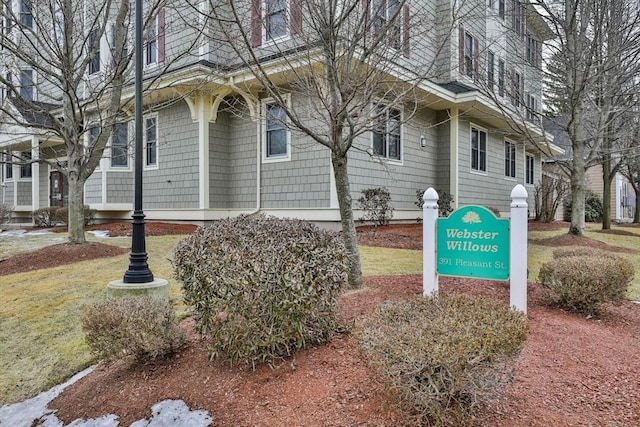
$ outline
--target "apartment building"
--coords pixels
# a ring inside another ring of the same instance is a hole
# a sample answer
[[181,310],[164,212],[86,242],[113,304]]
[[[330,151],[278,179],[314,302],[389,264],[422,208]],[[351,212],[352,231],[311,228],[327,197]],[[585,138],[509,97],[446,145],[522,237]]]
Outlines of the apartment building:
[[[144,210],[148,220],[203,221],[256,212],[323,222],[339,221],[338,199],[329,149],[287,123],[289,119],[243,59],[245,54],[272,74],[270,78],[282,88],[294,87],[291,58],[308,58],[314,36],[307,3],[296,0],[252,0],[233,2],[248,11],[241,18],[247,43],[241,54],[209,24],[199,28],[217,5],[167,0],[147,15],[144,46],[145,97],[143,167]],[[471,0],[456,2],[445,0],[400,2],[393,0],[358,1],[354,9],[361,22],[371,26],[371,37],[375,37],[376,24],[387,29],[385,49],[393,55],[394,71],[389,77],[412,86],[415,103],[387,106],[368,131],[357,135],[348,156],[351,197],[357,199],[364,188],[386,187],[391,193],[396,219],[412,220],[421,215],[414,204],[417,190],[432,187],[452,194],[456,205],[481,204],[508,213],[512,186],[524,184],[533,205],[533,187],[541,178],[541,156],[552,154],[542,149],[544,138],[539,119],[542,94],[541,45],[554,35],[534,8],[527,1]],[[66,205],[66,175],[55,167],[67,161],[60,138],[40,125],[63,108],[50,86],[52,79],[39,74],[39,69],[5,66],[1,74],[15,85],[3,88],[3,104],[14,113],[0,119],[0,147],[6,160],[1,169],[2,203],[13,207],[16,221],[29,221],[30,213],[42,207]],[[104,219],[129,218],[133,207],[133,110],[126,104],[123,117],[115,126],[98,166],[85,183],[84,200]],[[116,27],[107,26],[92,39],[83,85],[87,89],[111,67]],[[27,0],[11,0],[4,5],[12,11],[13,23],[3,20],[4,33],[35,25],[37,18]],[[88,143],[101,132],[100,109],[89,104],[82,136]],[[324,103],[294,89],[283,95],[294,110]],[[50,159],[49,163],[21,164],[17,159]],[[123,90],[123,99],[132,96],[131,78]],[[376,105],[386,106],[383,90]],[[416,84],[408,82],[427,68]],[[367,121],[353,113],[354,120]]]

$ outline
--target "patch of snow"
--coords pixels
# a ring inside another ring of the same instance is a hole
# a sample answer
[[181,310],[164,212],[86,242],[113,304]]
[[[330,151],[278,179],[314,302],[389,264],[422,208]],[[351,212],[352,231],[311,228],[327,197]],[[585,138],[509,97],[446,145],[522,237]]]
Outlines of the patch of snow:
[[43,229],[39,230],[33,230],[26,233],[26,234],[31,235],[40,235],[49,234],[53,234],[53,232],[49,229]]
[[90,233],[94,235],[95,237],[100,238],[107,238],[109,237],[108,230],[92,230],[87,232]]
[[[48,409],[48,404],[55,398],[67,387],[80,379],[94,370],[95,365],[73,376],[66,382],[38,395],[33,398],[14,404],[0,407],[0,426],[21,427],[29,427],[35,424],[44,427],[118,427],[119,423],[117,415],[109,414],[96,419],[84,420],[78,419],[65,426],[58,418],[52,409]],[[210,425],[213,420],[206,411],[199,410],[191,411],[183,400],[165,400],[152,406],[152,417],[134,422],[130,427],[205,427]]]
[[22,229],[14,229],[12,230],[6,230],[1,232],[0,235],[5,236],[20,236],[26,234],[26,230]]

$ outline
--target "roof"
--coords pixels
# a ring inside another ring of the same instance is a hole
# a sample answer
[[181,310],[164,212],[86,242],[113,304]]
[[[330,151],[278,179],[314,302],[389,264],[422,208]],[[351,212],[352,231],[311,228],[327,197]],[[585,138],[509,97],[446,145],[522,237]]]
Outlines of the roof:
[[455,94],[477,91],[477,89],[471,87],[457,81],[453,81],[446,83],[437,83],[437,85]]
[[50,123],[48,111],[49,112],[60,107],[59,105],[36,101],[27,101],[19,97],[12,97],[7,99],[16,109],[21,115],[27,124],[40,125],[46,125]]

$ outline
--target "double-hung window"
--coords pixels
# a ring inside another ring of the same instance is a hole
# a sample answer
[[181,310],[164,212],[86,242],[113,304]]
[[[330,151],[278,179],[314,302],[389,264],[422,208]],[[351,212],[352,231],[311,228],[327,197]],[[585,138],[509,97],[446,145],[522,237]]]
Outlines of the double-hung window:
[[504,145],[505,153],[505,177],[515,178],[516,174],[516,148],[515,144],[511,142],[505,141]]
[[499,96],[504,97],[505,93],[505,63],[503,59],[499,59],[498,62],[498,92]]
[[474,171],[483,172],[487,172],[487,136],[486,132],[473,126],[471,129],[471,169]]
[[129,140],[128,123],[116,123],[111,137],[111,168],[128,168],[128,150]]
[[494,52],[488,51],[487,56],[487,86],[490,91],[492,91],[494,87],[495,81],[495,57]]
[[376,104],[374,109],[375,119],[373,133],[373,151],[375,155],[392,160],[401,160],[401,126],[402,118],[400,109],[389,107],[382,104]]
[[158,140],[157,117],[149,117],[145,119],[145,166],[148,168],[152,168],[157,167],[158,163]]
[[526,167],[525,180],[526,184],[534,185],[534,169],[535,161],[534,156],[526,154]]
[[87,41],[88,45],[87,47],[90,55],[92,55],[89,63],[88,70],[88,74],[94,74],[100,72],[100,40],[99,36],[98,31],[94,29],[89,34]]
[[522,74],[514,70],[512,77],[512,104],[517,108],[521,107],[523,103],[523,98],[524,80]]
[[160,8],[154,18],[150,20],[145,36],[145,44],[144,59],[145,65],[150,65],[164,62],[165,58],[165,8]]
[[285,158],[289,156],[288,149],[288,144],[287,117],[285,110],[279,105],[273,102],[269,102],[264,104],[266,116],[265,131],[265,156],[267,159],[280,158]]
[[464,34],[464,74],[470,77],[474,77],[475,63],[475,59],[477,46],[477,42],[473,36],[468,32],[465,31]]
[[288,12],[289,0],[266,0],[265,4],[266,8],[265,13],[266,41],[282,38],[288,36],[289,31]]
[[21,69],[20,72],[20,95],[23,99],[31,101],[35,100],[34,99],[34,88],[33,69]]
[[526,58],[529,63],[534,67],[539,68],[541,67],[541,43],[532,33],[528,32],[527,34],[526,47]]
[[526,98],[526,118],[527,120],[532,122],[536,121],[537,117],[538,107],[538,103],[536,98],[534,95],[528,94]]
[[14,179],[13,178],[13,159],[12,154],[9,150],[9,152],[6,152],[4,156],[5,162],[4,166],[5,170],[5,175],[4,177],[5,181]]
[[29,28],[33,28],[32,2],[31,0],[20,0],[20,22],[22,26]]
[[512,0],[512,29],[520,36],[524,36],[525,28],[525,4],[519,0]]
[[32,161],[32,156],[30,152],[22,152],[20,155],[21,164],[20,167],[20,178],[27,179],[32,177],[32,166],[31,159]]
[[386,32],[386,41],[389,46],[394,49],[400,49],[402,45],[402,21],[399,0],[373,0],[371,4],[372,9],[373,29],[374,35],[384,31]]

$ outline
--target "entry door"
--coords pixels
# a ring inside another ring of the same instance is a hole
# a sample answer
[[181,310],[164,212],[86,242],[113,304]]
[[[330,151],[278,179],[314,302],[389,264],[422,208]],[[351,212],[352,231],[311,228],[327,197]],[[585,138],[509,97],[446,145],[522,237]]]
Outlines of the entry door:
[[58,171],[52,171],[50,174],[50,207],[61,207],[65,206],[68,196],[67,189],[65,183],[64,175]]

